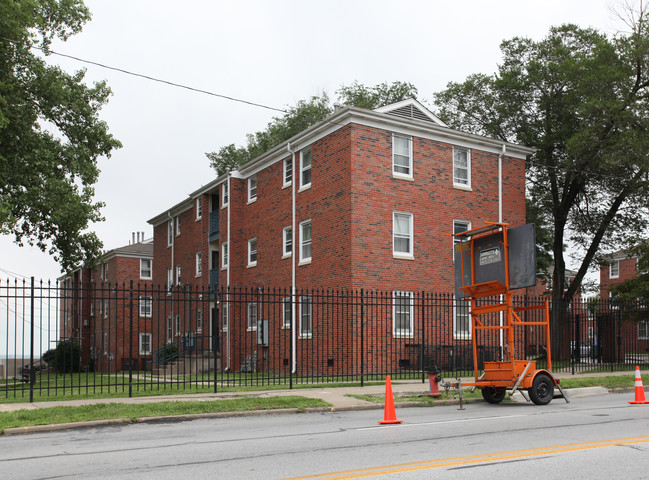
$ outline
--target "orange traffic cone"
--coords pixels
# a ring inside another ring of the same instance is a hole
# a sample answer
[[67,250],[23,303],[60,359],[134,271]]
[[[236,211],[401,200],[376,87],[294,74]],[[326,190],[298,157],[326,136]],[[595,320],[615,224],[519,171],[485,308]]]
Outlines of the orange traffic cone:
[[384,408],[384,420],[377,422],[380,424],[391,424],[402,423],[402,420],[398,420],[396,417],[396,414],[390,376],[387,376],[386,381],[386,388]]
[[629,404],[649,404],[649,402],[645,398],[645,394],[641,376],[639,366],[636,366],[635,377],[635,401],[630,401]]

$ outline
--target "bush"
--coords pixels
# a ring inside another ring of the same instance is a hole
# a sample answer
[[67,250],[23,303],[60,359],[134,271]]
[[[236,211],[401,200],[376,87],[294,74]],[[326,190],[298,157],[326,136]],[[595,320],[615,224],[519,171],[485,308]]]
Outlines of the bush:
[[81,358],[81,349],[77,342],[72,340],[65,340],[58,343],[56,348],[46,351],[42,356],[42,360],[59,373],[66,373],[77,372],[80,370]]

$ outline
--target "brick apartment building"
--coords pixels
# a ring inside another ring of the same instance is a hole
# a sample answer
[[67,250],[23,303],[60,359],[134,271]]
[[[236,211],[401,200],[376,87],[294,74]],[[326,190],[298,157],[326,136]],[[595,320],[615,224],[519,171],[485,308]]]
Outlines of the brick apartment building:
[[[61,303],[60,341],[74,339],[81,346],[81,366],[103,372],[113,372],[127,369],[132,357],[134,362],[133,369],[144,369],[152,354],[152,318],[153,294],[152,290],[153,270],[153,239],[144,240],[144,233],[137,232],[129,245],[111,250],[102,255],[102,261],[95,269],[80,268],[58,279]],[[131,328],[131,294],[133,298],[133,324]]]
[[[239,168],[194,191],[189,197],[148,221],[154,227],[154,284],[201,290],[243,287],[265,289],[280,287],[384,290],[391,292],[396,303],[406,306],[399,314],[401,324],[412,325],[412,314],[407,307],[413,291],[453,292],[453,240],[451,234],[491,221],[502,221],[514,226],[525,224],[525,159],[531,149],[450,129],[417,101],[407,100],[372,111],[353,107],[341,107],[331,116]],[[247,322],[247,331],[255,335],[259,311],[251,304],[245,318],[232,318],[216,294],[211,296],[209,309],[209,335],[215,323],[226,349],[234,348],[235,340],[224,334],[235,321]],[[182,318],[182,311],[166,311],[166,334],[154,332],[154,337],[173,342],[183,335],[194,334],[208,319],[201,309],[200,318]],[[308,299],[295,299],[294,312],[301,338],[312,321]],[[455,319],[458,333],[468,328],[468,315],[461,314],[462,319]]]

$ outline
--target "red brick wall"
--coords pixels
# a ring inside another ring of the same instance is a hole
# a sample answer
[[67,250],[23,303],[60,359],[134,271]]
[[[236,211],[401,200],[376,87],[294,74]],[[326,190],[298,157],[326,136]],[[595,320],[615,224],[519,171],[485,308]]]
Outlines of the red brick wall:
[[637,259],[634,258],[619,259],[619,276],[616,278],[610,278],[610,266],[606,265],[600,266],[600,296],[603,298],[608,298],[609,294],[609,289],[612,285],[617,284],[635,277],[637,270]]

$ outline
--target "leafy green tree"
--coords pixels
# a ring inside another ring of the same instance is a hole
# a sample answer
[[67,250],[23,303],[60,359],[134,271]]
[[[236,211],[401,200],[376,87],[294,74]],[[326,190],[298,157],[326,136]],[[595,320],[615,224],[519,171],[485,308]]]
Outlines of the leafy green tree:
[[[233,144],[222,147],[216,152],[205,153],[218,176],[231,171],[271,149],[332,114],[334,110],[330,103],[328,95],[324,92],[319,96],[314,96],[307,100],[300,100],[295,107],[289,107],[284,115],[280,117],[274,117],[265,130],[248,135],[246,147],[238,147]],[[343,86],[337,91],[339,103],[364,108],[371,109],[397,102],[411,97],[416,98],[417,90],[413,85],[405,82],[383,83],[374,87],[366,87],[356,82],[350,86]]]
[[[600,250],[618,248],[623,241],[634,241],[646,226],[649,218],[646,199],[649,192],[649,33],[645,5],[632,14],[631,32],[610,37],[595,30],[569,25],[551,28],[547,37],[537,42],[522,37],[502,42],[503,59],[496,74],[489,76],[480,74],[472,75],[464,83],[452,83],[435,98],[440,117],[451,126],[464,130],[536,147],[527,164],[528,195],[543,223],[552,226],[553,284],[553,305],[565,305],[577,292],[588,269]],[[564,245],[578,248],[580,265],[574,281],[566,286]],[[553,332],[560,332],[565,311],[554,307],[552,314]]]
[[78,266],[85,260],[92,261],[101,253],[101,243],[95,234],[88,231],[89,222],[102,221],[100,210],[103,204],[93,200],[95,184],[99,174],[97,159],[101,156],[110,156],[112,150],[122,145],[108,133],[108,126],[98,118],[99,109],[106,103],[111,92],[103,81],[91,87],[84,85],[84,71],[69,74],[45,62],[52,41],[57,38],[63,41],[81,31],[82,25],[90,19],[90,13],[81,0],[14,0],[0,2],[0,233],[13,235],[18,245],[34,245],[50,253],[66,270]]
[[610,289],[613,296],[622,300],[631,301],[638,299],[645,303],[649,301],[649,242],[643,241],[632,248],[629,252],[630,256],[637,257],[636,273],[635,277],[614,285]]

